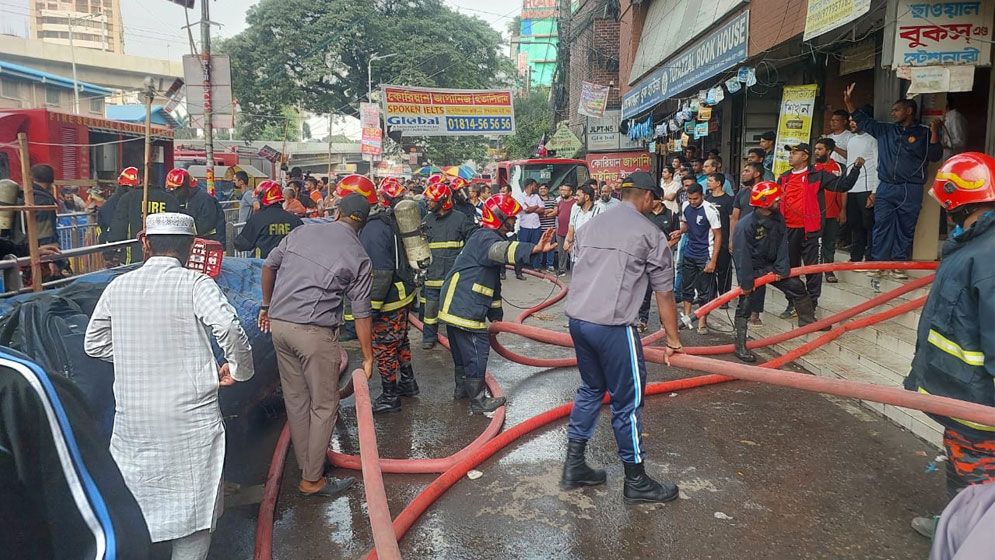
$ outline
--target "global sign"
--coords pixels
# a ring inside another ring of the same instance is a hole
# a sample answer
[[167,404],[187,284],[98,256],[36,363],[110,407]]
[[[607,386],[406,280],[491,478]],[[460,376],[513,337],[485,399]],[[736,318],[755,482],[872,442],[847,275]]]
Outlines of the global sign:
[[622,116],[623,120],[636,116],[677,94],[747,59],[749,12],[745,11],[727,24],[703,37],[682,52],[665,60],[660,67],[637,82],[623,98],[622,107]]

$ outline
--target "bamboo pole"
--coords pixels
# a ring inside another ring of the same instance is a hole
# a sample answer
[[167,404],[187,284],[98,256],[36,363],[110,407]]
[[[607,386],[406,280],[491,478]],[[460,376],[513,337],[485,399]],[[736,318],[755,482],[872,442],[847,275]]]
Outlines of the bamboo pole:
[[142,214],[143,229],[144,231],[148,210],[148,202],[151,167],[151,109],[153,98],[151,91],[146,91],[146,107],[145,130],[143,193]]
[[[37,225],[35,221],[35,210],[29,209],[24,211],[28,240],[32,287],[32,291],[42,291],[42,272],[38,239]],[[22,172],[22,183],[26,207],[35,207],[32,178],[30,173],[30,169],[27,134],[21,132],[17,135],[20,153],[20,161]]]

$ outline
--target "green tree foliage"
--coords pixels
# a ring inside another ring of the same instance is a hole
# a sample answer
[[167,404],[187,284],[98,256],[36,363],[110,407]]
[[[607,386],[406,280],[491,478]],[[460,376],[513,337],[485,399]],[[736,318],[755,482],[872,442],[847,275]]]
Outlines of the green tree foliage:
[[533,156],[543,133],[551,134],[553,126],[552,114],[549,105],[548,97],[549,93],[548,89],[542,89],[531,92],[525,96],[515,97],[516,134],[505,137],[503,144],[509,159],[527,158]]
[[[439,0],[262,0],[247,11],[248,27],[243,32],[221,43],[220,50],[231,55],[233,89],[243,111],[242,131],[248,139],[270,125],[265,117],[254,116],[276,114],[289,105],[298,105],[311,113],[358,114],[358,104],[367,94],[367,65],[372,55],[399,55],[372,62],[372,82],[375,88],[379,83],[456,88],[482,88],[500,85],[514,72],[511,63],[500,51],[501,36],[481,19],[456,13]],[[438,141],[433,138],[423,140],[428,144],[453,144],[451,140]]]

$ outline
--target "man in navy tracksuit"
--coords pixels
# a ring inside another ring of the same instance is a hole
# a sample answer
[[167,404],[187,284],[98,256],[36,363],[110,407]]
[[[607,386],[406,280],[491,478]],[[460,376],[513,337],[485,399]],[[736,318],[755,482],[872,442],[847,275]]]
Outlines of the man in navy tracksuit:
[[[582,381],[577,392],[568,428],[568,450],[561,481],[562,488],[599,485],[606,481],[605,471],[587,466],[584,456],[587,441],[594,435],[603,398],[606,392],[611,395],[612,426],[625,472],[623,498],[628,503],[671,501],[678,496],[678,487],[671,482],[658,483],[645,473],[643,461],[641,411],[646,379],[645,363],[636,327],[638,313],[648,285],[655,293],[661,323],[667,334],[666,353],[670,355],[683,350],[678,334],[677,311],[673,296],[674,273],[672,256],[666,235],[643,215],[664,195],[657,182],[647,172],[635,172],[622,182],[622,203],[596,216],[575,234],[574,252],[575,266],[566,308]],[[606,280],[619,290],[610,298],[605,297]]]
[[[844,101],[858,127],[875,138],[878,144],[878,175],[880,180],[877,192],[873,195],[874,217],[872,259],[876,261],[905,261],[911,258],[914,233],[922,203],[922,191],[929,163],[941,161],[942,149],[938,119],[927,126],[921,125],[917,119],[917,105],[914,100],[900,99],[892,106],[891,115],[894,122],[889,124],[877,122],[863,109],[856,109],[852,99],[853,83],[844,91]],[[895,271],[895,277],[901,279],[907,278],[904,271]]]

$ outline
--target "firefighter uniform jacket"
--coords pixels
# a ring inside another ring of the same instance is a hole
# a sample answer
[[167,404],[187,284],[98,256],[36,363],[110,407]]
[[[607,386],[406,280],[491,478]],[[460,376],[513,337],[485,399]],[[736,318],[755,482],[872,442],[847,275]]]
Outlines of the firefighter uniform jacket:
[[194,220],[198,237],[218,241],[224,244],[226,237],[224,214],[219,202],[204,190],[200,188],[194,188],[188,199],[180,202],[180,212],[191,216]]
[[260,258],[266,258],[269,254],[294,228],[303,225],[302,219],[283,209],[280,203],[270,205],[251,215],[245,223],[241,231],[234,240],[234,246],[237,251],[249,251],[259,248]]
[[[135,239],[139,231],[143,230],[142,206],[144,198],[144,189],[133,189],[119,198],[111,226],[109,240],[116,241]],[[180,205],[178,199],[171,193],[162,188],[154,188],[150,186],[148,192],[148,214],[168,212],[180,212]]]
[[753,289],[755,278],[771,272],[785,278],[790,274],[790,268],[787,233],[783,216],[776,212],[767,217],[760,216],[755,210],[737,223],[733,236],[733,260],[735,264],[738,283],[744,289]]
[[501,285],[499,275],[505,264],[528,264],[535,244],[508,240],[494,229],[479,229],[471,235],[447,276],[441,290],[441,302],[439,318],[444,323],[467,330],[479,331],[488,329],[485,320],[496,315],[490,310],[500,308],[500,291]]
[[431,250],[432,260],[426,272],[425,287],[438,289],[442,286],[446,276],[463,248],[467,240],[477,228],[473,219],[458,211],[453,209],[441,216],[436,213],[430,213],[424,218],[423,225],[424,234]]
[[[905,388],[927,394],[939,395],[989,406],[995,405],[995,296],[995,214],[989,212],[967,230],[948,239],[943,248],[941,262],[918,326],[916,348],[910,373],[904,384]],[[959,432],[986,439],[995,439],[995,427],[958,419],[930,415],[938,422]]]
[[371,306],[373,310],[387,312],[403,308],[414,301],[414,282],[407,260],[402,242],[397,233],[392,214],[387,211],[380,211],[371,216],[359,234],[360,241],[371,260],[373,268],[373,284],[371,290]]

